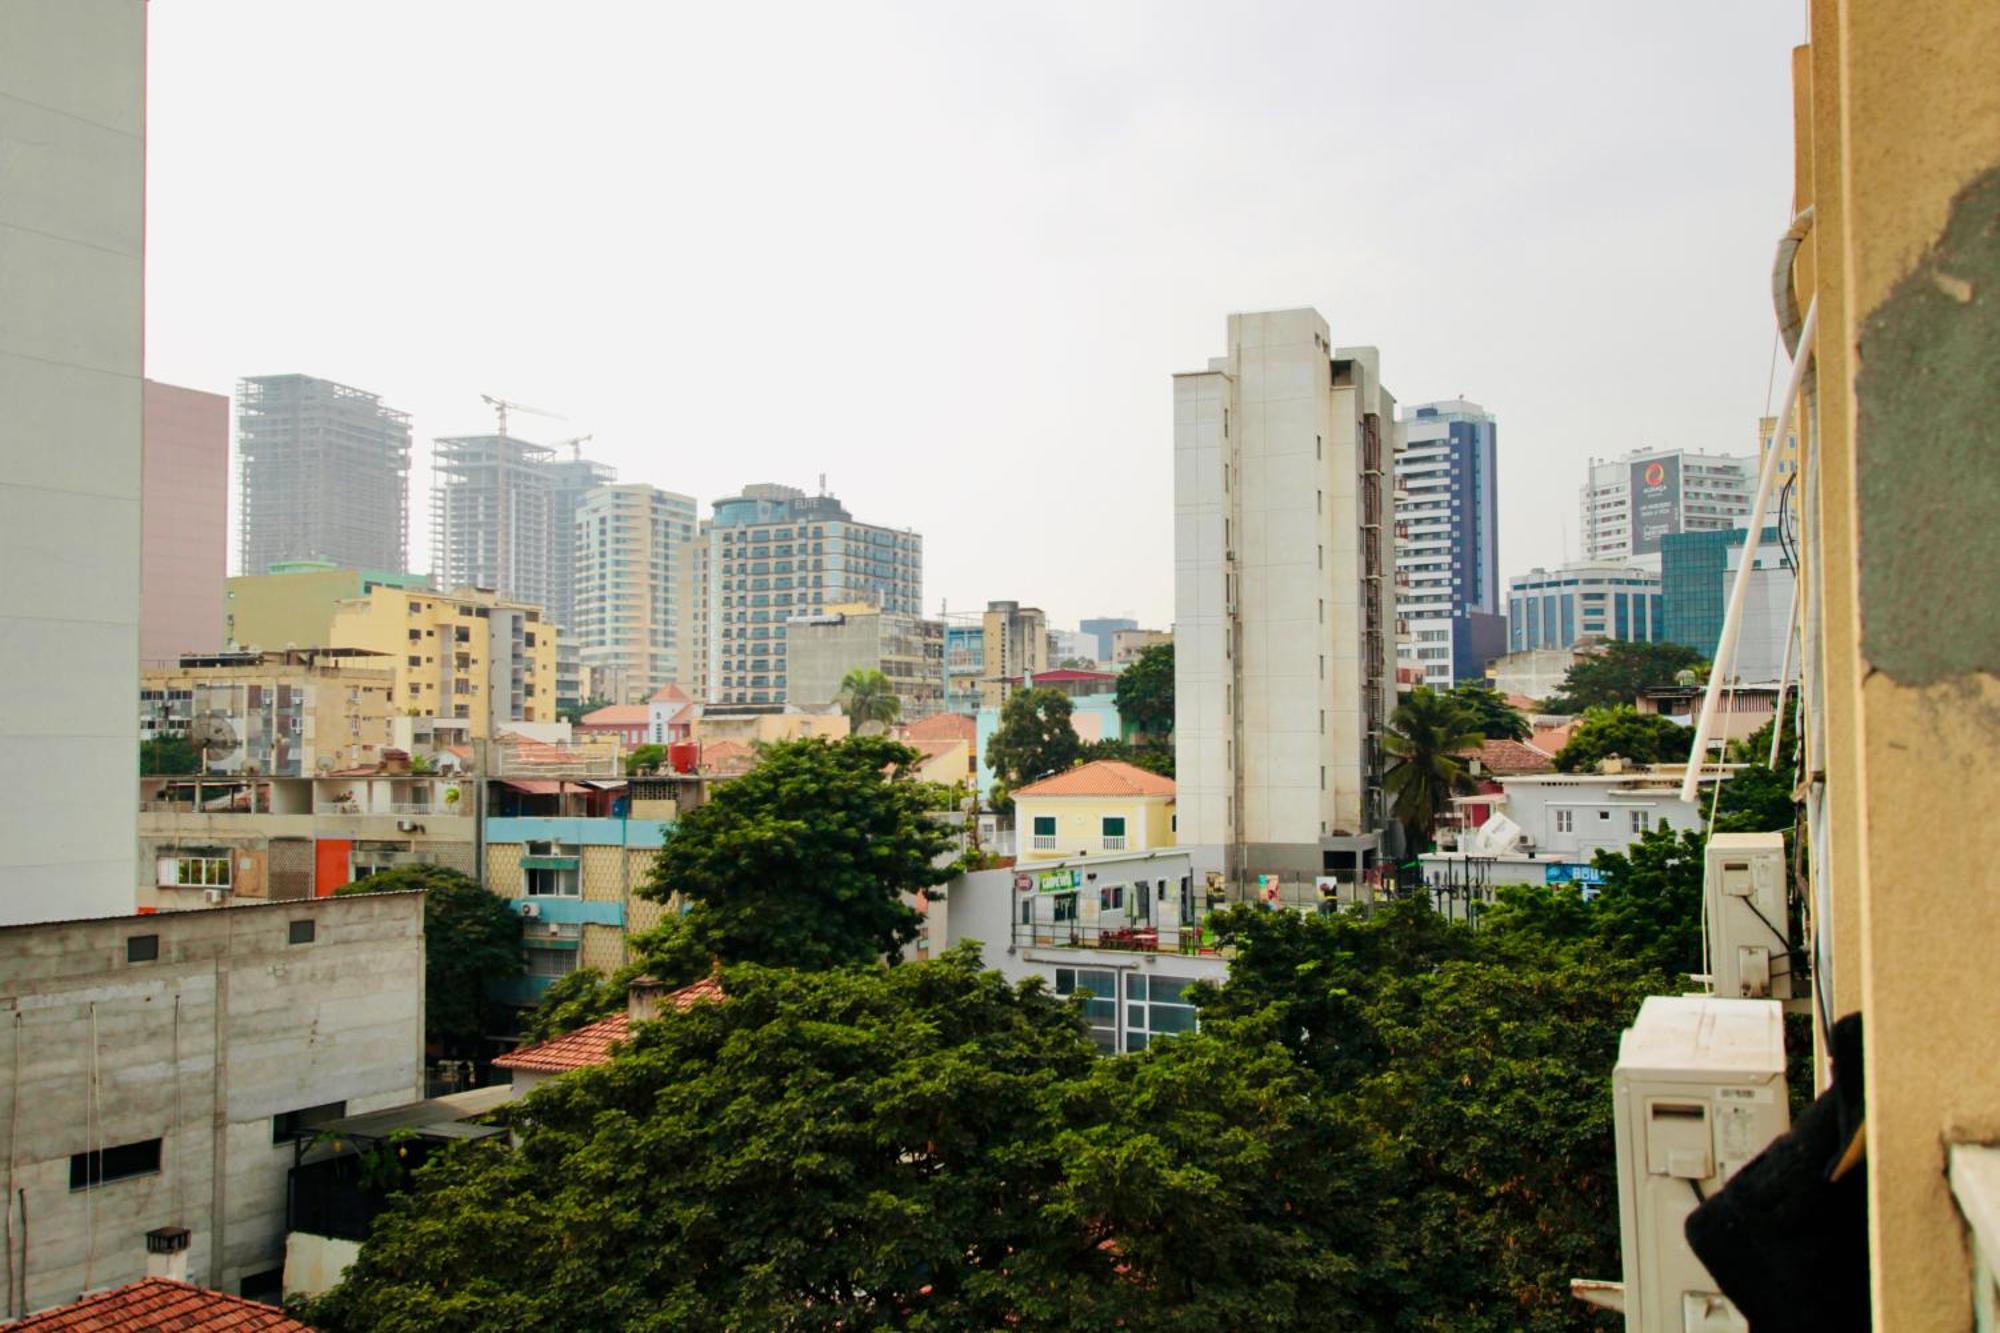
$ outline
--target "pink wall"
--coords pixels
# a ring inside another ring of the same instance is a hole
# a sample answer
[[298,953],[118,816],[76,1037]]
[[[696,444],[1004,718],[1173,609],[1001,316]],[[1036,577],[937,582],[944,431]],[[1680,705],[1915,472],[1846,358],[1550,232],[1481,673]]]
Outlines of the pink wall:
[[142,564],[141,661],[170,662],[183,652],[214,652],[224,645],[230,402],[227,397],[145,380],[143,403]]

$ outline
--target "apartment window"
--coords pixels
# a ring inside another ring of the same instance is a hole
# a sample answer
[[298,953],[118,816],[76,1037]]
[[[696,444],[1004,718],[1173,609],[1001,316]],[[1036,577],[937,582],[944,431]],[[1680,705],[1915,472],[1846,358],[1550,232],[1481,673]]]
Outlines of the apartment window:
[[311,919],[291,920],[288,930],[288,945],[310,944],[316,939],[316,922]]
[[159,954],[159,937],[155,934],[134,935],[126,939],[126,962],[131,963],[157,961]]
[[1316,513],[1323,513],[1323,491],[1316,489]]
[[1322,792],[1326,789],[1326,767],[1322,764],[1319,769],[1319,787]]
[[1319,667],[1319,679],[1325,680],[1326,660],[1325,654],[1321,654],[1318,659]]
[[1057,819],[1053,816],[1034,816],[1032,829],[1033,849],[1040,850],[1054,850],[1057,845]]
[[525,950],[527,973],[530,978],[553,980],[570,974],[576,970],[578,949],[551,949],[530,947]]
[[1323,735],[1326,730],[1326,724],[1325,709],[1319,709],[1319,732]]
[[1323,460],[1323,438],[1317,434],[1315,437],[1315,454],[1316,460]]
[[1126,1050],[1133,1051],[1143,1049],[1151,1038],[1195,1031],[1198,1027],[1196,1009],[1186,994],[1196,983],[1194,978],[1159,975],[1150,976],[1134,972],[1126,975]]
[[89,1152],[73,1154],[70,1160],[70,1188],[72,1192],[82,1191],[119,1180],[144,1175],[156,1174],[160,1171],[162,1140],[157,1137],[143,1141]]
[[1635,810],[1629,814],[1631,832],[1635,835],[1643,834],[1646,830],[1646,817],[1644,812]]
[[182,856],[173,859],[173,885],[181,887],[230,887],[230,857],[225,856]]
[[1222,432],[1225,439],[1229,437],[1229,410],[1225,405],[1222,415]]
[[1319,569],[1324,570],[1324,546],[1322,544],[1317,547],[1317,565]]
[[1123,910],[1125,903],[1125,885],[1112,885],[1100,889],[1100,911],[1112,911]]
[[272,1145],[289,1144],[312,1136],[320,1125],[345,1117],[347,1103],[343,1100],[281,1113],[272,1117]]
[[1574,811],[1566,809],[1560,809],[1555,812],[1555,825],[1557,833],[1572,833],[1574,829]]
[[1090,1026],[1093,1039],[1103,1053],[1115,1052],[1118,994],[1116,973],[1107,970],[1056,968],[1056,994],[1065,997],[1081,997],[1083,1013]]
[[1126,819],[1122,817],[1103,817],[1101,821],[1102,844],[1105,850],[1122,850],[1127,846],[1126,827]]

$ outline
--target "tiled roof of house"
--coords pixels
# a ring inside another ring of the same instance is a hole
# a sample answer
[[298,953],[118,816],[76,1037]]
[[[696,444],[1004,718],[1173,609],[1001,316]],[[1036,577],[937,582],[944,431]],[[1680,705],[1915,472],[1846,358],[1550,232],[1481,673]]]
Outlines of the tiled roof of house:
[[1059,668],[1033,673],[1033,679],[1037,687],[1046,683],[1064,683],[1094,681],[1111,681],[1117,679],[1117,673],[1074,669],[1070,668]]
[[1176,792],[1175,780],[1155,774],[1131,764],[1114,760],[1097,760],[1041,780],[1012,792],[1015,798],[1026,796],[1053,797],[1173,797]]
[[1509,739],[1488,739],[1475,751],[1467,751],[1467,755],[1477,760],[1482,770],[1496,776],[1506,776],[1548,772],[1553,769],[1553,758],[1549,753],[1522,742]]
[[691,697],[676,684],[671,683],[662,687],[650,697],[650,702],[659,703],[679,703],[684,704],[692,702]]
[[[497,1068],[557,1074],[608,1063],[614,1046],[628,1039],[630,1032],[629,1014],[619,1013],[546,1041],[517,1050],[492,1061]],[[713,974],[664,996],[662,1003],[684,1011],[697,1003],[726,999],[719,978]]]
[[969,742],[976,739],[976,724],[974,718],[960,713],[939,713],[909,724],[905,730],[905,736],[909,741],[962,739]]
[[701,715],[702,706],[695,702],[689,702],[682,707],[667,720],[670,726],[689,725]]
[[77,1333],[290,1333],[312,1333],[311,1329],[273,1306],[209,1290],[183,1282],[150,1277],[121,1287],[89,1295],[72,1303],[31,1315],[5,1328],[42,1333],[65,1329]]
[[1568,742],[1578,724],[1575,720],[1558,726],[1538,728],[1534,731],[1529,742],[1532,747],[1552,756],[1560,752]]
[[1507,694],[1504,699],[1510,706],[1524,713],[1533,713],[1539,710],[1540,701],[1520,694]]
[[584,727],[627,727],[647,724],[651,718],[648,706],[643,704],[621,704],[602,707],[584,715],[578,725]]

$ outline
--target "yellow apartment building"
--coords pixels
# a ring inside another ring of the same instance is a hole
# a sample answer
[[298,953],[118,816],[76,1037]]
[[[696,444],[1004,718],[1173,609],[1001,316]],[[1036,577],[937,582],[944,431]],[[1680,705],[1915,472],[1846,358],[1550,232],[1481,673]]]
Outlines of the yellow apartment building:
[[1806,810],[1808,931],[1823,1019],[1863,1013],[1873,1328],[1953,1333],[1992,1324],[2000,1222],[2000,878],[1980,813],[2000,807],[2000,598],[1984,580],[2000,558],[2000,226],[2000,5],[1990,0],[1813,0],[1808,44],[1794,51],[1794,219],[1775,260],[1777,318],[1788,348],[1814,358],[1799,412],[1803,753],[1798,789]]
[[1021,861],[1146,851],[1175,846],[1175,781],[1121,761],[1098,760],[1028,785],[1013,793]]
[[397,674],[396,701],[399,710],[434,718],[441,738],[461,742],[494,737],[512,721],[549,722],[556,721],[556,629],[543,620],[540,608],[503,600],[491,593],[467,588],[448,594],[378,585],[364,595],[336,603],[330,634],[333,644],[388,654]]
[[356,649],[309,648],[183,656],[176,666],[143,669],[140,682],[140,740],[171,737],[188,740],[202,755],[204,773],[268,777],[308,777],[333,770],[375,765],[392,744],[397,676],[389,657]]
[[237,650],[267,650],[328,645],[335,608],[343,600],[364,596],[377,586],[427,590],[430,581],[424,575],[346,568],[322,561],[294,561],[273,566],[268,572],[229,578],[226,582],[224,641]]

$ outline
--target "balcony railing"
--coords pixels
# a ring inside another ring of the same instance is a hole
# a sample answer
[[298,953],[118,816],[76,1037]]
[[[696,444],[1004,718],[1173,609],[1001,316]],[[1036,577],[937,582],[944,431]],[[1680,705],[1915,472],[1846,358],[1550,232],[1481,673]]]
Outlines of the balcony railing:
[[1034,835],[1032,839],[1032,850],[1056,850],[1058,846],[1058,837],[1054,835]]
[[1128,842],[1127,837],[1107,835],[1102,838],[1103,851],[1120,851],[1126,849]]
[[1163,928],[1142,924],[1123,926],[1100,926],[1064,921],[1058,922],[1014,923],[1013,942],[1022,947],[1101,949],[1156,954],[1215,955],[1219,952],[1212,933],[1203,921],[1185,926]]

